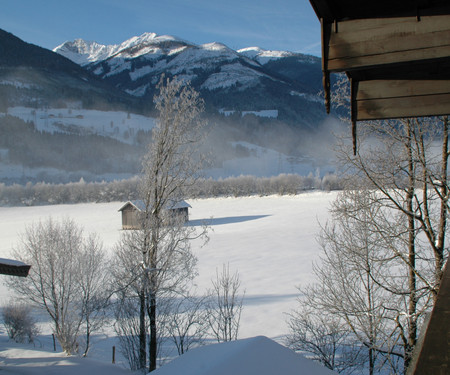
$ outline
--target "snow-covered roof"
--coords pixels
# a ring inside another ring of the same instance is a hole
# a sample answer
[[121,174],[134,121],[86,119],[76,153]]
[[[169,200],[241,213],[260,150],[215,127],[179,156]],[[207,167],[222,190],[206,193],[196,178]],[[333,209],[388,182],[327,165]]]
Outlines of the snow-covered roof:
[[[122,211],[123,210],[130,205],[132,206],[139,211],[144,211],[145,209],[145,203],[141,200],[132,200],[134,201],[129,201],[124,204],[118,211]],[[167,206],[168,208],[173,210],[176,209],[187,208],[191,208],[191,205],[189,204],[184,200],[174,201],[176,200],[170,200]]]
[[199,347],[191,350],[155,371],[154,375],[174,375],[178,374],[189,375],[246,375],[250,374],[265,375],[336,375],[337,373],[328,369],[323,366],[304,357],[264,336],[256,337]]
[[10,275],[15,276],[26,277],[28,274],[29,270],[31,266],[17,260],[2,258],[0,258],[0,274]]

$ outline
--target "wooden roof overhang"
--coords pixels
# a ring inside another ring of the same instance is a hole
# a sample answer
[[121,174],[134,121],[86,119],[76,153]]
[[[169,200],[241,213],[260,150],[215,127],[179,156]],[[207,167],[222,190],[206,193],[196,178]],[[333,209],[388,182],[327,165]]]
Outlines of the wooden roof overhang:
[[356,121],[405,117],[414,117],[450,114],[450,2],[446,0],[380,0],[369,2],[358,0],[309,0],[321,23],[322,37],[322,67],[326,109],[330,112],[330,73],[345,72],[351,81],[351,118],[354,125]]

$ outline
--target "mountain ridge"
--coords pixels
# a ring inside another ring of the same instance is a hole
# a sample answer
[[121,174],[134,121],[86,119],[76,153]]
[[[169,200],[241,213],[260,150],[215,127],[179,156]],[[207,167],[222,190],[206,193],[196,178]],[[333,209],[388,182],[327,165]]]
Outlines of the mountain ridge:
[[205,100],[209,111],[217,114],[226,111],[251,112],[265,110],[278,110],[279,119],[292,125],[314,129],[324,116],[317,99],[317,94],[320,90],[321,67],[319,58],[294,52],[265,50],[258,47],[249,47],[236,51],[219,42],[215,42],[198,45],[177,37],[152,33],[145,33],[128,39],[120,44],[106,46],[95,42],[76,41],[64,43],[53,50],[81,64],[88,71],[117,88],[137,98],[153,98],[156,92],[156,86],[162,74],[169,78],[177,76],[181,80],[189,81]]

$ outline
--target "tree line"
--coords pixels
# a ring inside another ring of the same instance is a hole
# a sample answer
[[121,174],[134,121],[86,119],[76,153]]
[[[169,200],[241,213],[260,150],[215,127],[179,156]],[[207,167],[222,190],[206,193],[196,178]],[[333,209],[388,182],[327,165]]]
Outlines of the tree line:
[[[138,186],[139,176],[130,179],[107,182],[85,182],[82,178],[78,181],[65,184],[53,184],[44,182],[7,185],[0,182],[0,206],[26,206],[59,204],[124,201],[138,199]],[[262,196],[276,194],[282,195],[295,194],[311,190],[319,190],[328,191],[341,189],[342,185],[339,176],[335,174],[330,174],[320,177],[311,173],[307,176],[302,176],[295,174],[282,174],[271,177],[257,177],[249,175],[219,179],[207,178],[198,178],[185,189],[185,198],[204,198],[230,196],[236,197],[241,196],[258,195]]]

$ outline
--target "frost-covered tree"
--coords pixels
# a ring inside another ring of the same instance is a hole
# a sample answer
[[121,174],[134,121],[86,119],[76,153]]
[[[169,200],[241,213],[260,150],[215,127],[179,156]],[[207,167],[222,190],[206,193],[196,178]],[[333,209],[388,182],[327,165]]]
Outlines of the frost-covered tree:
[[[201,166],[202,158],[199,152],[199,142],[204,138],[204,123],[201,118],[203,103],[197,92],[187,84],[176,79],[170,80],[163,77],[158,86],[159,94],[155,96],[154,101],[159,114],[143,164],[139,193],[143,206],[140,223],[142,229],[125,233],[117,248],[117,260],[121,263],[116,269],[127,269],[129,273],[118,277],[126,284],[138,300],[140,321],[139,336],[139,369],[145,369],[147,365],[146,349],[148,346],[148,370],[153,371],[156,367],[159,331],[158,322],[158,304],[166,298],[177,294],[182,295],[183,291],[195,275],[196,259],[190,248],[190,241],[206,233],[204,229],[197,231],[195,227],[186,225],[184,218],[170,213],[170,209],[183,199],[187,189],[194,184]],[[149,330],[149,342],[146,341]]]
[[97,237],[84,238],[83,229],[70,219],[65,219],[58,221],[50,218],[45,221],[41,221],[28,226],[21,237],[21,241],[14,251],[14,257],[32,266],[27,278],[21,279],[10,279],[8,284],[20,296],[43,308],[51,318],[55,335],[62,348],[66,353],[70,354],[77,350],[79,333],[83,322],[86,322],[87,332],[87,339],[97,324],[93,322],[94,315],[104,304],[105,295],[102,289],[108,286],[102,284],[104,268],[102,264],[105,260],[102,254],[100,242]]
[[239,331],[241,314],[243,306],[244,293],[240,296],[240,286],[241,286],[239,274],[237,271],[231,275],[229,265],[223,265],[222,272],[216,271],[216,278],[212,280],[213,288],[209,291],[210,299],[208,306],[208,320],[211,331],[218,342],[223,342],[237,340]]

